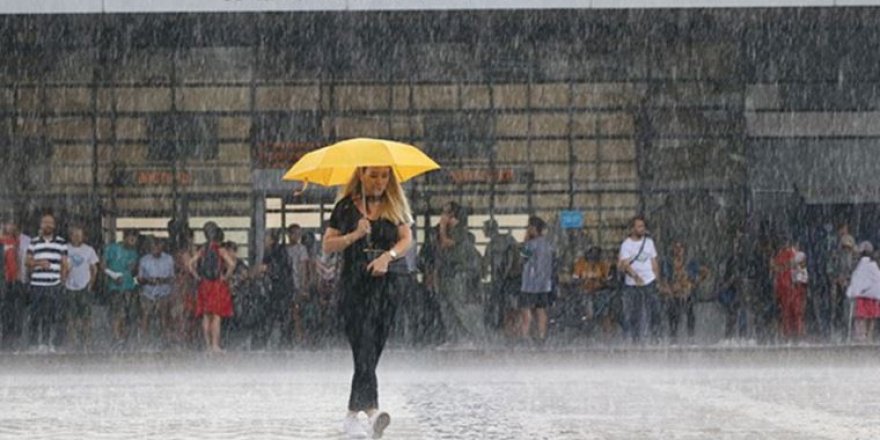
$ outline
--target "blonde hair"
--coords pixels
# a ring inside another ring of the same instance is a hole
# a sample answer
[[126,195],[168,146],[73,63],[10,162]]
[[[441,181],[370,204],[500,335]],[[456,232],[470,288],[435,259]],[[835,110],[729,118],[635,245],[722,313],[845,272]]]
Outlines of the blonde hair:
[[[383,218],[390,221],[395,224],[411,224],[414,222],[409,204],[402,187],[396,176],[392,168],[388,167],[390,171],[388,186],[382,196],[382,201],[380,209],[379,218]],[[340,191],[337,201],[354,196],[360,197],[363,192],[361,177],[367,167],[359,167],[353,173],[349,181]]]

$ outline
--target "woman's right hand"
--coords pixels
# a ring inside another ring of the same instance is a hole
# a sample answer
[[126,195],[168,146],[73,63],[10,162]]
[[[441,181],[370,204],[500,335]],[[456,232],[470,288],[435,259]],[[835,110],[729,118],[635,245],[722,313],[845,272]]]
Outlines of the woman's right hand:
[[361,218],[358,222],[357,227],[354,232],[358,240],[362,238],[371,233],[371,224],[369,220],[365,218]]

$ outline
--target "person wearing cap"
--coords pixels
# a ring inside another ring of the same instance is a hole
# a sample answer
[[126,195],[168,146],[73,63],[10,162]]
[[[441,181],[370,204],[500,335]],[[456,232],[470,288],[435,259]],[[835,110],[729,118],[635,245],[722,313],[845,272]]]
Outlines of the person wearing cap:
[[831,252],[826,271],[830,285],[830,312],[829,316],[832,332],[845,335],[848,324],[845,315],[846,293],[850,279],[858,261],[858,254],[855,249],[855,239],[846,232],[837,241],[837,245]]
[[[771,270],[774,276],[774,292],[779,305],[781,322],[780,323],[781,336],[785,339],[790,340],[804,336],[804,314],[806,298],[806,284],[795,278],[800,264],[797,260],[800,252],[792,239],[788,238],[783,246],[772,259]],[[803,255],[804,263],[807,257]]]
[[875,322],[880,316],[880,268],[877,263],[877,257],[874,253],[874,246],[866,241],[859,244],[858,248],[861,257],[853,273],[846,291],[846,296],[855,301],[853,313],[854,322],[853,335],[856,342],[870,342],[874,331]]

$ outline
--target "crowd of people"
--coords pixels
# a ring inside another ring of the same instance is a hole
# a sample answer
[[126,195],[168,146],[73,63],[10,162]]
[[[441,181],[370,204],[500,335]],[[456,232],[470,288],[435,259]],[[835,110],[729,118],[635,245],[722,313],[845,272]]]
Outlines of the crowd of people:
[[[296,341],[305,343],[306,337],[333,333],[329,314],[335,271],[330,261],[317,258],[313,237],[310,244],[299,225],[290,225],[285,231],[275,230],[267,234],[265,259],[253,267],[239,257],[237,243],[225,241],[222,229],[212,221],[203,226],[204,245],[196,246],[193,230],[176,228],[169,222],[169,238],[141,234],[133,229],[122,231],[122,241],[109,244],[99,252],[87,243],[86,229],[81,225],[69,226],[68,240],[56,231],[57,220],[51,213],[41,217],[38,233],[32,237],[24,234],[15,222],[5,222],[0,238],[5,250],[0,254],[5,282],[0,287],[0,336],[3,350],[30,350],[39,352],[84,351],[105,348],[92,338],[92,329],[104,321],[92,315],[96,305],[106,305],[109,348],[113,350],[202,348],[211,352],[223,351],[223,334],[227,345],[246,339],[247,348],[265,349],[277,327],[277,347],[288,348]],[[312,332],[306,333],[304,322],[308,319]]]
[[[558,250],[545,234],[547,226],[541,218],[530,217],[524,243],[519,243],[509,234],[502,234],[493,220],[486,221],[483,230],[489,241],[482,257],[473,250],[473,237],[467,234],[458,204],[450,203],[445,207],[438,227],[430,233],[419,260],[422,273],[433,274],[424,283],[428,298],[436,297],[446,330],[446,341],[483,341],[497,337],[516,343],[542,343],[550,336],[563,333],[586,336],[604,343],[658,344],[697,343],[698,308],[703,307],[702,333],[720,334],[724,343],[812,343],[872,342],[875,331],[874,323],[880,316],[880,274],[876,260],[880,257],[868,240],[857,244],[846,224],[839,225],[837,234],[823,237],[820,250],[808,257],[803,244],[782,234],[761,242],[754,250],[746,253],[744,235],[736,234],[729,249],[722,249],[722,260],[714,263],[693,254],[686,240],[672,239],[661,253],[648,232],[646,218],[635,216],[629,224],[629,235],[624,238],[613,258],[604,258],[599,247],[589,246],[570,262],[561,261]],[[481,288],[480,280],[491,280]]]
[[[573,332],[607,342],[649,343],[695,341],[698,304],[712,302],[724,318],[699,324],[720,327],[727,338],[791,341],[811,340],[868,342],[874,337],[874,321],[880,317],[880,272],[873,246],[868,240],[857,244],[845,224],[825,243],[827,253],[818,265],[794,239],[784,239],[745,255],[741,240],[734,240],[727,259],[714,267],[692,255],[684,240],[672,240],[666,254],[659,253],[642,217],[634,218],[615,258],[603,258],[601,249],[591,245],[571,262],[562,263],[543,218],[529,217],[524,242],[519,242],[509,233],[502,233],[494,220],[485,221],[483,231],[489,242],[481,254],[468,227],[466,209],[453,201],[444,206],[437,226],[427,231],[423,245],[407,249],[396,267],[395,288],[399,296],[388,332],[402,344],[413,346],[464,347],[503,342],[541,345],[558,333]],[[254,265],[237,256],[237,244],[224,240],[223,231],[211,221],[203,226],[204,244],[196,246],[192,229],[169,228],[169,239],[123,230],[122,240],[99,251],[91,247],[83,225],[73,225],[63,235],[56,231],[56,219],[49,213],[41,218],[36,236],[23,235],[19,224],[7,222],[0,237],[5,282],[0,289],[0,333],[4,350],[86,351],[100,348],[91,335],[98,321],[92,316],[95,304],[107,305],[109,346],[113,350],[149,348],[222,350],[226,347],[249,349],[316,347],[337,344],[346,336],[340,309],[341,269],[339,253],[324,252],[314,234],[296,225],[267,231],[262,259]]]

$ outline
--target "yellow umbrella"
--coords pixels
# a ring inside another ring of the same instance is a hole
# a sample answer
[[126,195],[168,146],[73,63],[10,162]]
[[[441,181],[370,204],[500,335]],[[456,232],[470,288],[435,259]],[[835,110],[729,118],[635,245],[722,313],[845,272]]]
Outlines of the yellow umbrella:
[[358,167],[377,166],[390,166],[399,181],[403,182],[426,172],[441,168],[438,164],[416,147],[407,144],[386,140],[367,138],[356,138],[343,141],[311,152],[305,155],[283,175],[283,180],[293,180],[329,186],[346,184]]

